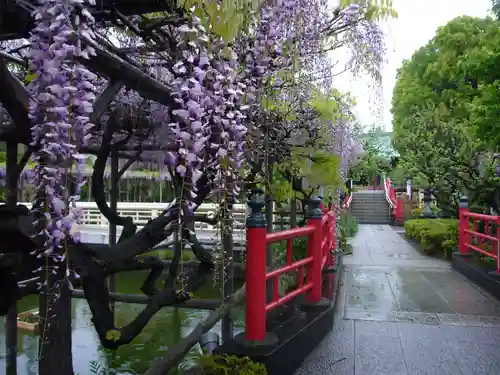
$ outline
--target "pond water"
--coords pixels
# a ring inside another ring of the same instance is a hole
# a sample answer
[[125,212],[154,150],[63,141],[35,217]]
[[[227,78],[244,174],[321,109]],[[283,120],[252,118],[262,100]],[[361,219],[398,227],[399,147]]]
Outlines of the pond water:
[[[106,350],[100,345],[99,340],[91,321],[91,312],[85,299],[73,299],[72,310],[72,321],[73,361],[75,373],[81,375],[91,374],[90,368],[92,364],[98,363],[100,367],[107,370],[104,374],[136,375],[144,373],[153,359],[164,354],[191,331],[199,321],[204,319],[209,313],[208,311],[174,308],[165,308],[159,311],[151,320],[140,335],[132,343],[123,346],[115,351]],[[18,374],[27,375],[38,375],[37,357],[38,351],[38,336],[18,329]],[[121,293],[140,293],[139,287],[146,276],[146,272],[128,272],[117,275],[117,291]],[[116,326],[122,326],[133,319],[142,310],[143,305],[123,303],[116,303]],[[203,298],[218,299],[221,294],[221,287],[210,280],[208,285],[195,292],[195,298]],[[5,332],[4,317],[0,321],[0,375],[5,374]],[[38,296],[29,296],[18,302],[18,312],[30,310],[38,307]],[[180,364],[180,368],[185,368],[194,363],[200,351],[197,344]],[[243,313],[240,309],[234,312],[235,328],[235,333],[242,331],[243,327]],[[220,324],[212,329],[220,335]],[[181,373],[176,369],[172,374]]]

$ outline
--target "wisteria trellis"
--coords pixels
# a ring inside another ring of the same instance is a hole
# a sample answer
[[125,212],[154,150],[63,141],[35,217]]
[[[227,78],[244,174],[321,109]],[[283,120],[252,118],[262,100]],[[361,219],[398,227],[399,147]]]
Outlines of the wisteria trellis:
[[[331,89],[334,65],[329,58],[326,37],[340,38],[342,45],[349,46],[352,53],[351,65],[356,70],[366,67],[378,73],[383,60],[384,49],[382,35],[375,22],[364,18],[363,6],[352,5],[340,10],[329,9],[327,0],[277,0],[270,6],[264,6],[254,11],[248,30],[242,29],[231,41],[214,32],[204,20],[195,15],[196,6],[183,12],[184,19],[169,28],[174,50],[169,66],[159,59],[143,70],[154,71],[157,79],[169,85],[171,107],[148,101],[125,89],[121,91],[113,106],[132,108],[131,112],[142,110],[154,129],[143,142],[153,147],[142,153],[143,160],[156,161],[161,177],[170,181],[179,188],[178,206],[180,215],[191,215],[211,190],[231,178],[230,194],[237,196],[245,167],[246,144],[257,144],[253,138],[261,136],[268,109],[262,106],[263,98],[270,97],[302,108],[294,121],[282,120],[284,129],[300,122],[316,128],[323,126],[330,138],[331,152],[341,155],[344,169],[360,150],[350,130],[349,116],[343,116],[339,123],[322,124],[306,104],[313,89]],[[89,122],[97,92],[101,91],[105,81],[84,67],[81,61],[92,57],[93,49],[89,42],[104,25],[94,21],[86,6],[93,2],[82,0],[46,0],[39,2],[34,15],[36,25],[30,40],[29,71],[35,76],[28,88],[33,99],[30,107],[33,145],[39,147],[36,157],[37,166],[33,172],[38,192],[46,203],[43,207],[45,226],[41,233],[46,240],[43,252],[60,260],[64,258],[63,242],[77,217],[70,204],[78,199],[79,189],[84,182],[83,169],[85,158],[79,151],[102,134]],[[105,124],[113,116],[106,114],[100,121]],[[128,38],[139,49],[140,39]],[[333,30],[347,30],[337,35]],[[70,171],[76,180],[69,179]]]

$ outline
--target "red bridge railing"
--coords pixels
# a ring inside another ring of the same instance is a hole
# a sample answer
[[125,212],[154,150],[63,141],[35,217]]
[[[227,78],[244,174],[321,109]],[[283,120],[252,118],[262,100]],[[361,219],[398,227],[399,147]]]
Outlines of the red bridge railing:
[[[316,303],[320,301],[322,293],[322,272],[323,268],[335,265],[336,259],[332,259],[332,251],[336,247],[335,234],[336,216],[333,211],[328,211],[320,208],[320,199],[311,200],[308,215],[307,226],[270,233],[266,232],[266,220],[261,210],[263,202],[249,202],[252,212],[247,220],[246,289],[245,339],[249,341],[263,341],[266,336],[266,313],[304,293],[308,303]],[[287,240],[286,264],[280,268],[268,271],[266,261],[266,248],[268,244]],[[298,283],[296,288],[282,296],[279,295],[279,277],[284,274],[296,270],[298,274]],[[307,237],[307,256],[303,259],[293,262],[292,239],[301,237]],[[272,300],[268,302],[266,294],[266,285],[268,280],[273,280],[273,293]]]
[[389,177],[384,177],[384,187],[386,199],[390,207],[391,211],[392,219],[399,222],[403,222],[403,201],[397,198],[395,190],[392,186],[391,181]]
[[[464,255],[472,252],[476,252],[495,261],[495,271],[500,274],[500,216],[489,215],[474,213],[469,211],[467,197],[462,197],[460,205],[459,240],[459,252]],[[484,223],[484,229],[478,230],[478,223]]]

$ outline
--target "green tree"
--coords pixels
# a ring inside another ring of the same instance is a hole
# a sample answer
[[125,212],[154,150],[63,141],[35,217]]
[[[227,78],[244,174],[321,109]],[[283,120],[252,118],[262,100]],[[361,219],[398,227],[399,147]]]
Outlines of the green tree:
[[379,141],[380,136],[383,132],[381,128],[373,127],[368,133],[364,139],[363,149],[364,148],[363,156],[360,158],[358,163],[349,170],[349,177],[354,180],[359,182],[363,185],[372,185],[373,177],[377,175],[389,173],[392,168],[391,165],[391,158],[386,155]]
[[500,0],[492,0],[492,11],[496,17],[496,18],[500,18]]
[[[489,112],[489,118],[479,118],[490,110],[484,102],[492,85],[497,87],[500,70],[494,68],[500,47],[499,22],[488,18],[458,17],[439,29],[434,38],[415,53],[409,61],[405,61],[399,71],[392,102],[393,124],[393,145],[401,156],[401,162],[412,174],[422,176],[436,191],[435,195],[442,209],[450,213],[456,211],[459,196],[465,193],[476,203],[484,208],[489,205],[500,206],[493,203],[497,184],[490,167],[492,142],[486,142],[487,127],[493,125],[493,115]],[[478,139],[477,134],[484,135]]]

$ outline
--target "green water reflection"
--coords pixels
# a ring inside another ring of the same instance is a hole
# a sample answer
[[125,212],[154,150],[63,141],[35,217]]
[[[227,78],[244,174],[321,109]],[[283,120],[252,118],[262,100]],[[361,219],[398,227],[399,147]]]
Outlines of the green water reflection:
[[[191,331],[197,323],[208,315],[208,311],[172,308],[164,308],[154,316],[143,331],[131,344],[120,347],[117,351],[109,351],[102,348],[99,343],[98,337],[91,322],[91,314],[87,302],[83,299],[74,299],[72,306],[73,363],[75,372],[81,375],[89,375],[89,365],[91,361],[96,361],[104,368],[109,369],[109,374],[132,375],[143,374],[153,359],[165,353]],[[38,337],[32,334],[18,331],[18,374],[29,375],[37,375],[37,353]],[[140,284],[146,275],[144,272],[129,272],[118,275],[117,280],[117,291],[123,293],[139,293]],[[118,326],[124,325],[135,317],[144,306],[135,304],[116,303],[116,322]],[[212,281],[195,294],[195,298],[220,298],[221,293],[219,284],[214,286]],[[5,328],[3,318],[0,325],[0,374],[5,374]],[[30,296],[18,302],[18,311],[24,311],[37,308],[38,296]],[[181,365],[181,368],[191,365],[199,353],[199,347],[194,347]],[[243,311],[234,311],[235,332],[242,331]],[[220,332],[220,325],[216,325],[213,331]]]

